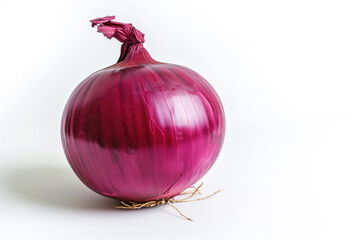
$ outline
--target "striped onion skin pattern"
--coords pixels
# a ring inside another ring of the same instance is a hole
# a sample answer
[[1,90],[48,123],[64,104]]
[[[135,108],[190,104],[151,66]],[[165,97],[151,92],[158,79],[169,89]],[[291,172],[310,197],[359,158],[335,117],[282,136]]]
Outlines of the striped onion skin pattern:
[[211,168],[220,152],[224,140],[225,126],[224,112],[219,97],[207,81],[194,71],[178,65],[161,63],[153,60],[141,44],[129,44],[121,61],[110,67],[96,72],[83,81],[74,91],[68,101],[64,111],[61,126],[62,142],[67,159],[76,174],[84,184],[97,193],[115,199],[140,202],[168,198],[175,196],[194,184]]

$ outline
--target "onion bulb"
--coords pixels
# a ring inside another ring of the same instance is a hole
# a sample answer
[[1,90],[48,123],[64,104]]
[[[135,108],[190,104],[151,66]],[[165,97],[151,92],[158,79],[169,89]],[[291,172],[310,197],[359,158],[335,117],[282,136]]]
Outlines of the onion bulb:
[[224,140],[225,126],[224,112],[220,99],[210,84],[200,75],[186,67],[159,62],[153,59],[144,47],[144,34],[131,25],[113,21],[114,16],[91,20],[92,26],[97,26],[98,31],[108,38],[114,38],[122,42],[121,53],[117,63],[92,74],[78,85],[69,98],[63,113],[61,125],[61,135],[63,147],[67,158],[73,170],[83,183],[94,191],[102,195],[119,200],[140,202],[170,198],[177,195],[194,184],[209,171],[219,154]]

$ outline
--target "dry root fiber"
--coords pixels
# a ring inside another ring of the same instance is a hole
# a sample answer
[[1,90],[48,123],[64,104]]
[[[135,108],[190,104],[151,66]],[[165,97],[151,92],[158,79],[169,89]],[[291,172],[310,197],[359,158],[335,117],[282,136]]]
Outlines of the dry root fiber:
[[195,195],[201,195],[200,189],[203,185],[203,183],[202,183],[197,187],[194,186],[190,189],[185,191],[178,195],[178,196],[183,195],[190,195],[190,196],[180,199],[175,199],[175,197],[174,197],[167,199],[163,199],[144,202],[136,202],[128,201],[130,202],[121,201],[121,205],[120,206],[116,206],[116,208],[133,210],[138,209],[149,207],[154,207],[162,205],[169,205],[175,209],[179,214],[188,220],[193,221],[192,219],[182,214],[179,209],[174,206],[173,203],[186,202],[190,202],[202,200],[209,198],[221,191],[222,190],[219,190],[208,196],[199,198],[194,198]]

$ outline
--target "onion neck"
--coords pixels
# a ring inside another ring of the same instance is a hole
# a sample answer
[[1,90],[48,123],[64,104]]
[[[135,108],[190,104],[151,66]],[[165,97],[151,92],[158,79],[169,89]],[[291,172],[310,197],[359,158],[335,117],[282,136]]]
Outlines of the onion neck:
[[142,64],[154,63],[158,62],[154,60],[150,55],[146,49],[144,48],[142,43],[141,43],[124,42],[122,45],[120,58],[118,59],[117,64],[124,65],[133,65]]
[[121,49],[121,54],[119,59],[114,66],[125,66],[142,64],[151,63],[158,63],[154,60],[143,46],[143,44],[145,41],[144,37],[145,35],[134,27],[132,24],[127,24],[114,21],[115,16],[106,16],[108,17],[97,18],[90,21],[93,27],[97,26],[98,32],[103,33],[105,37],[109,39],[114,38],[118,40],[123,43]]

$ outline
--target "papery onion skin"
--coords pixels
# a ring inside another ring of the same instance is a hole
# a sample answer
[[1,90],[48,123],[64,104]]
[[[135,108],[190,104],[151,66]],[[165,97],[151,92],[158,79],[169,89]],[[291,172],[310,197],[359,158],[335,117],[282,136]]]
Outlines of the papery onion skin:
[[[194,184],[211,168],[220,152],[224,140],[225,128],[225,119],[222,104],[217,94],[207,81],[194,71],[182,66],[157,62],[151,58],[141,43],[131,44],[124,42],[122,50],[122,55],[117,64],[96,72],[80,83],[71,95],[64,110],[61,126],[61,133],[64,150],[71,167],[84,184],[99,194],[119,200],[140,202],[174,197]],[[106,23],[106,19],[102,17],[100,25]]]

